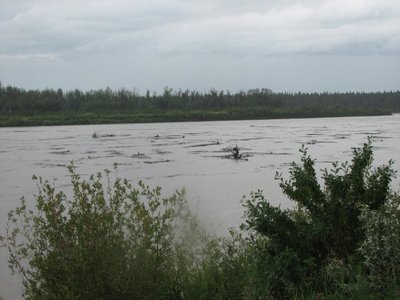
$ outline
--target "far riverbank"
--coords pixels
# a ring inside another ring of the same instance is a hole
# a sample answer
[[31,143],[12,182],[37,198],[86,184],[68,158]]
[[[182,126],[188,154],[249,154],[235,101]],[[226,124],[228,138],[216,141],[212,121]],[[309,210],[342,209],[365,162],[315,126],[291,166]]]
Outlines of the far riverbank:
[[327,108],[319,107],[284,109],[273,109],[270,107],[255,107],[235,109],[191,110],[175,109],[132,111],[104,112],[60,112],[41,114],[6,114],[0,115],[0,127],[40,126],[63,125],[109,124],[149,123],[172,122],[211,121],[246,120],[273,119],[308,118],[335,117],[364,116],[369,116],[390,115],[391,112],[379,109],[343,108],[344,107]]

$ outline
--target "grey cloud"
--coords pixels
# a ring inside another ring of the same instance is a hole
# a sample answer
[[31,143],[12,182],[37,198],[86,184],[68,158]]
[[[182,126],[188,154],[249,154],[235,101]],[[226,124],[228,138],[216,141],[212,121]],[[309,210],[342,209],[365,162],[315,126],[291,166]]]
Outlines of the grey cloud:
[[0,21],[0,33],[5,41],[0,46],[0,52],[4,54],[37,55],[52,53],[56,56],[124,47],[139,47],[156,46],[160,54],[179,55],[183,53],[237,55],[318,54],[376,54],[391,55],[400,50],[398,39],[400,32],[400,11],[394,0],[319,1],[247,1],[239,0],[225,1],[185,1],[181,0],[167,1],[130,1],[126,0],[118,1],[103,0],[99,1],[65,1],[21,1],[17,7],[8,10]]
[[296,4],[262,11],[241,13],[227,16],[219,16],[177,24],[164,28],[164,37],[159,44],[161,49],[170,52],[198,53],[200,48],[211,53],[232,54],[242,54],[246,52],[250,55],[305,54],[353,54],[357,51],[359,55],[373,54],[391,55],[400,51],[400,47],[395,40],[400,34],[400,12],[393,1],[359,1],[355,4],[351,1],[326,1],[314,6],[308,6]]
[[147,88],[162,91],[163,86],[206,89],[211,87],[234,90],[256,87],[296,90],[379,89],[398,88],[400,73],[400,6],[396,0],[167,0],[0,0],[0,75],[2,82],[36,88],[49,86],[73,88],[120,87],[135,87],[142,90]]
[[116,43],[116,47],[120,46],[118,42],[134,42],[138,40],[146,42],[146,35],[154,36],[155,34],[150,31],[171,21],[179,14],[184,15],[184,11],[176,5],[171,7],[166,6],[165,2],[149,1],[154,7],[141,0],[135,4],[130,1],[87,1],[83,2],[73,1],[44,1],[42,2],[33,2],[29,8],[25,6],[23,10],[15,13],[12,17],[0,20],[0,34],[5,38],[5,42],[0,45],[0,52],[4,54],[38,54],[49,52],[59,55],[76,51],[97,49],[98,50]]

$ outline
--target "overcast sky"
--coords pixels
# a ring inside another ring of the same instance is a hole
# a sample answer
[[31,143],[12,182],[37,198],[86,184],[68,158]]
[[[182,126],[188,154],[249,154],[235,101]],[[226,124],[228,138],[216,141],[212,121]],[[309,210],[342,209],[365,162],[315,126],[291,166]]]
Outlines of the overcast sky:
[[97,89],[106,87],[134,89],[143,94],[147,89],[159,92],[165,87],[205,91],[211,88],[234,91],[252,88],[269,88],[275,91],[372,91],[400,89],[400,0],[394,0],[233,0],[93,0],[28,0],[0,0],[0,80],[3,85],[14,85],[25,88]]

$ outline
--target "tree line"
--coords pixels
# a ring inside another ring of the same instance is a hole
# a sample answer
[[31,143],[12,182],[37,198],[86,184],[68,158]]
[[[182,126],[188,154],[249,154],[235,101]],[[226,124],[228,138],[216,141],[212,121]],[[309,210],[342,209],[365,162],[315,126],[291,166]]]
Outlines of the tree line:
[[126,89],[112,90],[111,88],[83,91],[77,89],[65,91],[61,89],[27,90],[13,86],[4,86],[0,84],[0,114],[5,115],[36,115],[54,113],[83,112],[126,112],[178,110],[212,110],[245,109],[261,107],[277,111],[286,111],[296,109],[331,110],[363,110],[374,111],[378,113],[385,113],[400,112],[400,91],[373,92],[309,93],[300,92],[296,93],[282,92],[274,92],[269,89],[252,89],[232,93],[228,91],[219,91],[212,89],[206,92],[166,88],[159,94],[148,91],[142,95],[135,91]]

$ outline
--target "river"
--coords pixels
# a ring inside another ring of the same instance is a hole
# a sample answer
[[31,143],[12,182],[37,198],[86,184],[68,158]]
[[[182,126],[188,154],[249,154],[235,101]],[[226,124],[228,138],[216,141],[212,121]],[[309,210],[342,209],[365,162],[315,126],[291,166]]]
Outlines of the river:
[[[263,189],[266,197],[273,204],[289,208],[291,204],[281,193],[278,182],[274,178],[277,171],[287,178],[287,171],[292,161],[299,161],[301,145],[305,145],[316,162],[317,170],[329,167],[332,162],[351,160],[353,147],[361,147],[367,140],[367,136],[372,136],[376,165],[387,163],[390,158],[395,160],[395,169],[400,170],[400,113],[392,116],[301,119],[171,123],[99,125],[0,128],[0,228],[3,235],[7,217],[7,212],[17,206],[19,197],[24,196],[31,205],[36,190],[32,175],[36,174],[48,179],[60,188],[68,189],[68,175],[66,167],[73,160],[79,174],[85,176],[106,169],[112,169],[114,163],[118,163],[118,176],[127,178],[135,183],[141,179],[150,186],[160,185],[165,197],[184,186],[187,191],[187,198],[192,209],[208,229],[218,234],[225,234],[228,227],[236,227],[241,223],[244,210],[241,203],[242,197],[257,189]],[[5,299],[20,299],[19,280],[17,276],[12,277],[8,269],[5,249],[0,249],[0,295]],[[226,157],[231,154],[231,148],[237,145],[246,159],[235,160]],[[393,185],[394,190],[399,190],[398,180]]]

